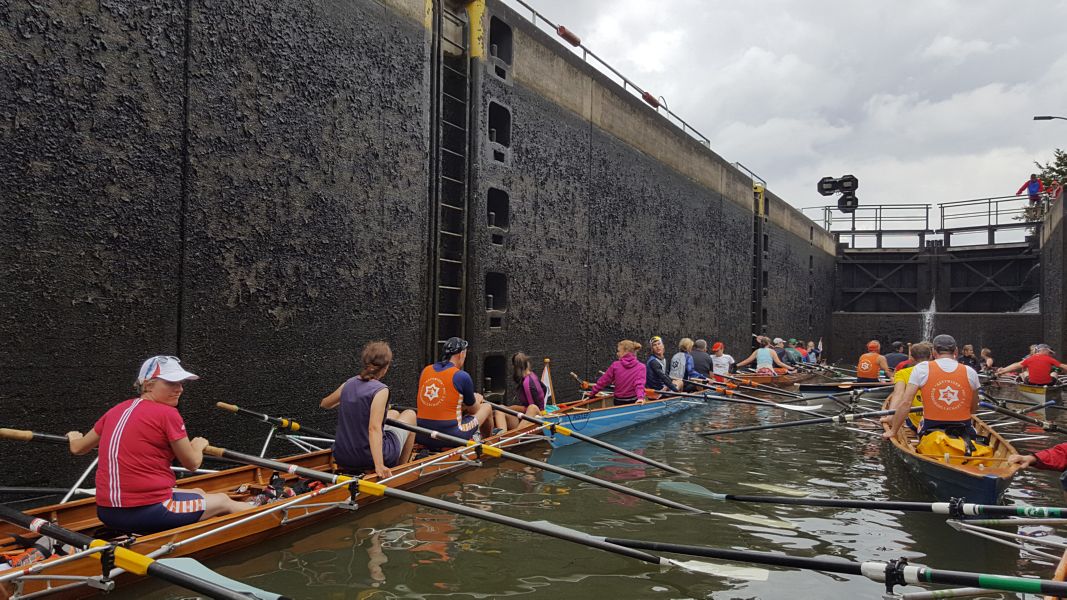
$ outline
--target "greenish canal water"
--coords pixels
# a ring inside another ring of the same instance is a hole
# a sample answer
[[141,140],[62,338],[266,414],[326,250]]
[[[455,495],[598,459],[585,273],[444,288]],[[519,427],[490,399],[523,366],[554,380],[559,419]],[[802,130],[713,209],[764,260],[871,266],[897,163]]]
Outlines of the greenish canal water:
[[[644,598],[670,600],[682,598],[883,598],[884,586],[863,578],[769,566],[766,580],[748,580],[658,567],[577,545],[433,510],[387,501],[309,528],[299,529],[263,544],[204,561],[229,577],[298,599],[485,598]],[[419,489],[420,493],[529,520],[546,520],[597,535],[779,552],[806,557],[837,557],[858,561],[903,558],[935,568],[1050,577],[1052,561],[1021,556],[1019,551],[952,530],[942,517],[917,513],[725,503],[672,494],[673,498],[711,510],[785,520],[796,528],[784,529],[677,511],[508,462],[494,461]],[[719,404],[699,407],[637,429],[608,435],[603,439],[699,474],[695,482],[717,491],[764,494],[742,483],[771,483],[814,495],[857,499],[930,501],[932,496],[878,437],[827,425],[738,434],[709,442],[695,434],[709,429],[796,419],[794,415],[762,407]],[[642,464],[586,445],[557,449],[529,448],[525,454],[653,493],[660,481],[677,480]],[[1032,471],[1018,475],[1006,498],[1009,503],[1063,505],[1056,473]],[[116,595],[123,598],[186,598],[180,589],[145,584]],[[1022,451],[1057,443],[1053,439],[1017,444]],[[1005,431],[1023,431],[1014,424]]]

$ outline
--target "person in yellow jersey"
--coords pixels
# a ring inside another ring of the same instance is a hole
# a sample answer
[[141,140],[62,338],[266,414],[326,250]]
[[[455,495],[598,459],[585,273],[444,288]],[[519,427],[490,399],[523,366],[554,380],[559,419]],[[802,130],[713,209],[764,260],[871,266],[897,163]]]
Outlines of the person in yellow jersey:
[[[501,431],[507,428],[503,413],[495,413],[490,405],[484,401],[483,396],[475,392],[472,377],[463,369],[469,345],[467,341],[453,336],[444,343],[442,361],[425,366],[420,377],[417,396],[417,425],[446,434],[470,440],[481,430],[485,436],[497,431],[494,426]],[[449,446],[439,443],[420,433],[415,440],[432,449],[441,449]]]
[[860,356],[857,366],[856,382],[876,382],[880,380],[879,375],[880,371],[884,371],[887,375],[892,376],[892,372],[884,356],[880,354],[881,344],[876,340],[871,340],[867,345],[868,352]]
[[[921,390],[912,397],[910,403],[904,393],[910,376],[915,366],[931,359],[933,350],[932,346],[928,341],[911,345],[909,352],[910,359],[905,366],[895,371],[893,376],[894,388],[888,404],[888,409],[895,410],[903,404],[908,408],[922,406]],[[893,414],[881,417],[881,421],[886,427],[887,439],[895,436],[899,428],[891,429],[894,418]],[[917,414],[909,413],[908,418],[903,421],[911,428],[917,431],[921,418]]]

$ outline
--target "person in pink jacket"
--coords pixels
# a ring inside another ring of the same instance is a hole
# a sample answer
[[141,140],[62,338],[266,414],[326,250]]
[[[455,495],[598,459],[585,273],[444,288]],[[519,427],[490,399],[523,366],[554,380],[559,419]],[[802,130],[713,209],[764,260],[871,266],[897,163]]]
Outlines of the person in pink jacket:
[[639,343],[631,340],[621,340],[617,346],[617,354],[618,360],[614,361],[609,368],[598,380],[589,392],[592,397],[609,385],[614,384],[614,405],[621,405],[645,402],[646,366],[637,359],[636,354],[642,347]]

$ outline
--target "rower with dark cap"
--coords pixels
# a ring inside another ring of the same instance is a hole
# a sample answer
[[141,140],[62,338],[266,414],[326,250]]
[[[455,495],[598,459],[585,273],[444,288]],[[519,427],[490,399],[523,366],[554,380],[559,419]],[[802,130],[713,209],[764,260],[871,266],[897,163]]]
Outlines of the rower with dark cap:
[[893,372],[887,362],[886,357],[880,354],[881,344],[876,340],[871,340],[867,345],[868,352],[860,356],[857,366],[856,382],[876,382],[880,381],[879,375],[880,371],[884,371],[888,376],[892,376]]
[[[973,437],[977,437],[972,424],[972,419],[978,407],[980,382],[977,374],[973,369],[957,362],[957,343],[951,335],[942,334],[934,337],[932,344],[935,359],[917,364],[912,370],[908,383],[901,397],[907,399],[913,398],[917,392],[921,391],[923,404],[923,417],[918,433],[920,439],[935,431],[941,431],[953,437],[961,437],[969,441]],[[888,439],[898,431],[908,414],[910,402],[900,402],[893,417],[890,430],[885,434]],[[923,452],[921,441],[919,451]]]
[[885,355],[885,359],[889,369],[895,371],[899,368],[900,364],[909,360],[909,356],[905,351],[905,344],[900,340],[892,342],[891,346],[893,351]]
[[[441,361],[425,366],[420,377],[417,396],[417,422],[419,426],[464,439],[474,439],[480,428],[485,436],[491,435],[494,424],[501,430],[507,428],[503,413],[494,413],[491,406],[485,402],[481,394],[475,393],[473,381],[468,373],[463,370],[469,343],[459,337],[452,337],[445,342]],[[420,434],[416,439],[420,444],[435,449],[444,447],[428,437]]]
[[1067,372],[1067,366],[1052,356],[1053,350],[1046,344],[1038,344],[1031,355],[1020,361],[997,370],[995,374],[1000,375],[1011,373],[1023,369],[1027,369],[1027,384],[1043,386],[1052,384],[1055,380],[1052,371],[1053,367]]

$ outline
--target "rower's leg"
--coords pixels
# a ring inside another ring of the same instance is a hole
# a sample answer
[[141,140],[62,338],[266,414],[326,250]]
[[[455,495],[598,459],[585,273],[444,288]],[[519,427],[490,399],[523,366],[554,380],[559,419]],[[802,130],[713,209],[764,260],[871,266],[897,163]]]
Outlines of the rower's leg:
[[491,433],[494,421],[492,413],[494,412],[491,406],[483,402],[475,405],[474,415],[478,422],[483,437],[488,437]]
[[493,416],[494,428],[503,430],[504,432],[510,428],[506,417],[508,416],[503,413],[498,411],[493,411]]
[[509,414],[504,414],[506,421],[507,429],[510,430],[514,429],[518,427],[520,423],[520,418],[516,417]]
[[540,411],[536,405],[528,405],[525,411],[525,415],[532,417],[540,417]]
[[183,489],[180,491],[199,494],[205,498],[205,509],[199,520],[204,520],[212,517],[246,510],[252,506],[249,503],[233,500],[228,495],[219,493],[207,493],[198,488],[195,489]]
[[[415,434],[410,432],[407,436],[401,452],[399,464],[403,464],[410,461],[412,451],[415,440]],[[417,425],[417,416],[414,410],[406,410],[393,419],[412,426]]]

